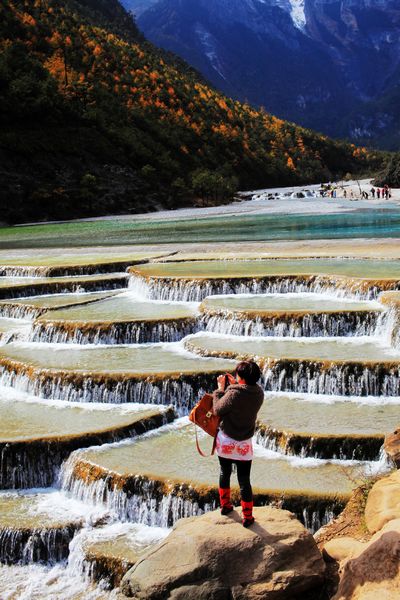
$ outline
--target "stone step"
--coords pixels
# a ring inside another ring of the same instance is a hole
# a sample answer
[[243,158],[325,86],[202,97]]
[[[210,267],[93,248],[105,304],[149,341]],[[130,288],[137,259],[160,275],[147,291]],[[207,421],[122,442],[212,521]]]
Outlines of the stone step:
[[385,435],[393,430],[399,421],[399,414],[400,397],[397,404],[360,403],[358,397],[343,402],[343,397],[313,396],[295,394],[287,395],[283,393],[267,393],[264,403],[258,415],[257,440],[262,446],[292,455],[329,459],[334,458],[353,460],[378,460]]
[[14,342],[0,348],[0,366],[2,373],[0,378],[3,385],[15,387],[41,397],[73,401],[122,403],[127,402],[136,402],[168,405],[172,403],[181,414],[186,414],[203,392],[215,388],[216,376],[222,372],[233,371],[235,363],[229,360],[200,358],[195,355],[185,352],[180,344],[164,344],[97,346],[20,343]]
[[12,493],[0,492],[0,563],[6,564],[55,563],[66,559],[69,554],[69,545],[76,532],[82,527],[88,509],[82,505],[80,513],[77,509],[77,504],[67,499],[62,493],[49,490],[41,493],[30,491],[18,493]]
[[105,299],[119,293],[119,291],[108,291],[106,292],[100,292],[64,293],[26,297],[0,301],[0,316],[10,318],[29,319],[33,320],[42,314],[48,311],[78,305],[83,305]]
[[231,336],[206,332],[188,336],[184,341],[185,349],[203,356],[237,359],[256,358],[264,370],[264,383],[266,391],[281,391],[356,396],[400,396],[400,351],[384,344],[380,339],[372,337],[334,338],[264,338]]
[[54,483],[60,466],[73,450],[132,437],[173,420],[175,411],[171,408],[149,405],[113,405],[109,406],[92,404],[86,405],[41,400],[2,387],[0,391],[0,489],[19,489],[50,486]]
[[[109,508],[114,507],[118,510],[120,519],[160,526],[171,526],[177,519],[212,509],[218,501],[218,463],[216,458],[206,460],[197,453],[193,427],[184,419],[151,433],[138,438],[131,443],[118,444],[75,452],[64,465],[62,473],[63,488],[79,499],[96,503],[101,499]],[[256,445],[252,471],[252,483],[256,504],[277,503],[291,510],[311,527],[316,527],[342,509],[352,489],[363,475],[365,467],[360,462],[349,465],[312,459],[294,460],[266,450]],[[234,499],[238,502],[238,491],[236,479],[233,475]],[[206,448],[208,440],[202,439],[201,444]]]
[[32,278],[26,277],[0,277],[0,299],[6,299],[21,298],[35,295],[44,294],[72,292],[83,291],[90,292],[118,289],[126,287],[128,282],[128,275],[121,273],[112,273],[101,275],[89,275],[65,277],[36,277]]
[[102,343],[115,343],[170,342],[176,341],[197,330],[197,305],[182,303],[152,301],[140,301],[127,292],[118,296],[88,305],[81,305],[69,308],[49,311],[37,319],[34,326],[33,341],[53,342]]

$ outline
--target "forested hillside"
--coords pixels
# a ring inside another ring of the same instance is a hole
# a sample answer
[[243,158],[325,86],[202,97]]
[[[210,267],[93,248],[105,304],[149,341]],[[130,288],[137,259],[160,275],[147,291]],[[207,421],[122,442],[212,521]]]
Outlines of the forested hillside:
[[1,220],[14,222],[143,211],[194,203],[201,197],[209,202],[219,202],[231,196],[235,188],[249,188],[324,180],[349,172],[358,173],[376,169],[382,161],[382,156],[319,135],[227,98],[210,87],[187,65],[146,42],[129,16],[116,0],[3,0],[0,6],[0,186]]

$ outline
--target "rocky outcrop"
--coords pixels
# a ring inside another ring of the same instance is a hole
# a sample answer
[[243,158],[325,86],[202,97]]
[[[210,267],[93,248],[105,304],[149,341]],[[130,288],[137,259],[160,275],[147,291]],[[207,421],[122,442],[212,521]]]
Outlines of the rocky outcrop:
[[[398,600],[400,584],[400,518],[389,522],[365,544],[361,544],[354,539],[352,544],[348,543],[350,554],[343,564],[338,591],[332,600]],[[335,540],[343,545],[343,541]]]
[[208,513],[200,517],[180,520],[168,538],[142,558],[124,578],[122,584],[122,598],[188,600],[227,600],[231,598],[238,600],[260,599],[267,600],[293,600],[299,598],[311,598],[311,594],[322,585],[324,578],[324,562],[313,538],[291,513],[269,507],[255,509],[256,523],[249,529],[242,528],[239,514],[235,511],[228,516],[221,516],[218,511]]
[[372,534],[379,531],[385,524],[394,519],[400,519],[400,471],[396,471],[388,476],[381,479],[373,486],[369,494],[365,510],[365,522],[368,529]]
[[[359,527],[336,527],[336,533],[340,536],[323,542],[323,556],[329,565],[336,565],[329,568],[329,579],[336,580],[334,584],[335,592],[331,600],[399,600],[400,578],[400,472],[397,471],[377,481],[372,487],[366,499],[365,511],[361,511],[356,520],[364,520],[364,531]],[[322,530],[326,540],[327,530],[336,526],[334,524]],[[321,534],[317,534],[317,540],[321,541]],[[358,502],[359,508],[362,508],[362,503]],[[364,494],[366,489],[359,488]],[[339,576],[335,575],[339,569]],[[356,537],[351,537],[349,533]]]

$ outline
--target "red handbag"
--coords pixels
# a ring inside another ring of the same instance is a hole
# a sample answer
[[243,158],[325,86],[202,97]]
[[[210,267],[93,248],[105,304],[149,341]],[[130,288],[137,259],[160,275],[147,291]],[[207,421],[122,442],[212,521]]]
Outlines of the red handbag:
[[[213,396],[207,392],[195,406],[189,414],[189,420],[202,429],[208,434],[214,438],[212,449],[210,456],[214,455],[216,444],[216,438],[218,431],[220,421],[220,417],[213,414]],[[200,455],[204,457],[208,456],[201,449],[198,440],[197,428],[195,428],[196,434],[196,446]]]

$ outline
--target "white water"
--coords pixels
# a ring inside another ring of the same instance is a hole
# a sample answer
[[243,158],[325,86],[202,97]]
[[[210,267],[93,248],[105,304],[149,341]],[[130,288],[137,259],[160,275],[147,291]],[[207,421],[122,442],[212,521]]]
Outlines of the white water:
[[[113,539],[121,535],[131,536],[132,542],[144,545],[163,539],[170,531],[169,527],[181,517],[196,515],[215,508],[213,502],[200,507],[195,501],[180,498],[175,492],[155,498],[151,484],[137,486],[140,493],[128,496],[124,491],[110,488],[108,481],[100,479],[89,484],[73,477],[72,469],[82,450],[78,450],[71,454],[61,470],[60,489],[36,490],[41,494],[41,501],[30,508],[33,516],[46,514],[59,519],[82,519],[82,528],[72,536],[68,560],[54,566],[30,565],[0,566],[0,600],[74,600],[79,597],[89,600],[115,599],[118,591],[108,592],[93,584],[91,568],[85,562],[83,547],[85,543]],[[126,411],[150,405],[175,403],[180,415],[185,415],[203,389],[195,391],[189,383],[164,381],[161,387],[149,381],[131,386],[123,382],[113,386],[95,384],[89,376],[81,388],[61,380],[41,381],[3,371],[0,380],[5,387],[0,387],[0,396],[7,402],[26,402],[61,408],[75,403],[87,410],[114,410],[116,404],[127,402],[119,408]],[[353,349],[355,358],[365,335],[396,361],[400,353],[399,334],[395,334],[398,319],[394,310],[386,310],[375,320],[369,317],[362,320],[319,320],[310,312],[300,327],[293,323],[278,323],[269,329],[258,319],[240,320],[230,316],[210,317],[205,325],[211,338],[217,332],[236,342],[239,334],[257,343],[257,338],[268,336],[278,341],[292,335],[294,343],[310,347],[321,342],[312,336],[323,334],[328,344],[338,334],[349,337],[339,342]],[[221,294],[250,297],[254,294],[278,293],[302,299],[317,294],[321,300],[339,300],[345,312],[345,304],[361,298],[376,298],[377,291],[358,292],[335,288],[322,278],[300,284],[289,278],[283,278],[279,281],[254,281],[234,283],[230,281],[178,282],[158,282],[131,276],[129,291],[124,294],[133,301],[151,298],[155,305],[173,301],[189,303],[194,315],[198,313],[199,302],[209,295]],[[400,404],[399,375],[394,372],[383,377],[365,369],[361,374],[348,376],[342,369],[332,369],[327,373],[286,372],[267,367],[265,374],[266,387],[302,400],[329,404],[349,402],[370,405]],[[362,478],[385,472],[388,467],[384,454],[377,461],[363,461],[308,458],[304,456],[291,456],[254,442],[255,456],[269,461],[279,459],[297,469],[312,469],[328,464],[357,467]],[[91,338],[79,334],[71,340],[48,331],[41,337],[36,333],[35,341],[52,339],[52,343],[29,343],[37,352],[80,349],[121,343],[118,331],[110,331],[105,338],[98,334]],[[121,342],[168,348],[179,356],[193,357],[182,342],[149,344],[166,333],[130,332]],[[329,507],[320,512],[305,506],[303,516],[306,526],[314,531],[335,515]],[[189,422],[184,417],[157,430],[145,433],[140,439],[179,429]],[[118,445],[133,444],[131,439],[98,448],[100,453]],[[28,317],[26,312],[15,309],[14,317]],[[176,335],[170,331],[169,341]],[[0,498],[10,492],[2,491]],[[27,551],[25,557],[34,556]],[[280,392],[286,388],[294,391]]]
[[129,290],[140,299],[152,300],[200,302],[209,296],[220,295],[245,294],[259,294],[308,293],[328,294],[340,298],[348,297],[354,299],[373,299],[377,297],[378,291],[372,288],[367,291],[350,290],[346,284],[328,283],[329,277],[315,277],[300,283],[293,277],[278,277],[272,276],[259,280],[239,281],[221,279],[196,281],[176,279],[166,280],[154,278],[147,279],[131,274],[129,281]]
[[0,564],[0,600],[75,600],[79,598],[86,600],[117,600],[118,590],[111,592],[105,592],[95,586],[89,586],[87,581],[61,563],[53,567],[37,565],[22,566],[18,565],[6,566]]
[[373,476],[379,473],[392,470],[385,454],[381,454],[379,460],[375,461],[362,461],[347,459],[324,459],[289,455],[277,450],[262,446],[256,439],[253,443],[254,452],[254,456],[272,460],[280,459],[285,460],[293,466],[297,468],[314,468],[329,464],[339,465],[344,467],[349,466],[353,466],[358,467],[360,475],[364,478]]

